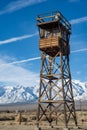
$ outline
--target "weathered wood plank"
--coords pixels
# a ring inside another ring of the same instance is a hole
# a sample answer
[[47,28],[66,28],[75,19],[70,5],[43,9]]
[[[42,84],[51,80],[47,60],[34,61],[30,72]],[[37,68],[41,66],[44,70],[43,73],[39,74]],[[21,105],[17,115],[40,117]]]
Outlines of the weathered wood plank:
[[58,47],[59,46],[59,42],[57,41],[59,41],[59,37],[57,36],[53,36],[55,37],[44,38],[40,39],[40,48],[44,48],[49,47],[49,48],[53,46],[54,47]]

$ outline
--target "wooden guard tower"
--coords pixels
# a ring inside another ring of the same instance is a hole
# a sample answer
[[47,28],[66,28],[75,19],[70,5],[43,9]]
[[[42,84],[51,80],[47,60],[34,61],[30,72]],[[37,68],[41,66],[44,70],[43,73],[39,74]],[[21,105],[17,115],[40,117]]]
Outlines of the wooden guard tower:
[[48,124],[53,127],[55,125],[59,126],[61,124],[65,126],[66,128],[69,126],[69,122],[72,122],[72,118],[75,125],[77,125],[77,121],[76,117],[74,100],[73,95],[72,87],[70,70],[69,61],[70,48],[69,44],[69,40],[71,32],[71,26],[69,22],[66,19],[59,11],[54,11],[56,12],[47,13],[43,15],[38,15],[37,18],[37,24],[39,31],[40,38],[39,43],[39,48],[41,51],[41,62],[40,81],[39,95],[38,104],[38,125],[40,126],[41,121],[43,120],[47,122],[48,120]]

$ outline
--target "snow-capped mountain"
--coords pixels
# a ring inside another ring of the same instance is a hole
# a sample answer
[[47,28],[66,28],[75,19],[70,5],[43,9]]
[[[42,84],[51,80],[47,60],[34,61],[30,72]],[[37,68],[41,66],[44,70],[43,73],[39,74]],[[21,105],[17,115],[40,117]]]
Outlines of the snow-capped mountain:
[[12,103],[25,102],[33,102],[37,101],[38,95],[38,87],[37,86],[31,87],[17,86],[0,86],[0,104]]
[[[38,98],[38,89],[39,89],[38,85],[33,87],[29,87],[21,86],[17,85],[19,86],[13,85],[15,86],[0,85],[0,104],[12,103],[25,102],[36,102]],[[73,80],[72,83],[73,87],[73,91],[74,97],[76,100],[87,100],[87,83],[81,82],[78,80]]]
[[79,100],[87,100],[87,82],[81,82],[78,80],[73,80],[72,83],[73,91],[74,99]]

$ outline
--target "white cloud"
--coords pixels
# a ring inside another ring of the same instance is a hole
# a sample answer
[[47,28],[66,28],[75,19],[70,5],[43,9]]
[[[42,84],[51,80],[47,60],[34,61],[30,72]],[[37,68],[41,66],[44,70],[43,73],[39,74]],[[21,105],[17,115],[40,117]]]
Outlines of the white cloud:
[[[18,64],[28,62],[33,60],[37,60],[41,58],[39,57],[31,58],[19,61],[15,61],[10,63],[6,62],[11,60],[11,57],[10,59],[7,55],[5,59],[5,57],[0,57],[0,82],[3,82],[12,83],[10,84],[14,83],[20,85],[29,86],[33,86],[31,85],[35,86],[39,81],[39,74],[36,73],[26,69],[20,66],[15,65]],[[87,51],[87,48],[83,48],[83,49],[76,50],[71,52],[72,53],[77,53]],[[79,71],[78,74],[80,74]],[[7,59],[8,57],[8,61]]]
[[[35,58],[30,58],[22,60],[10,62],[11,63],[2,63],[1,66],[8,65],[8,64],[11,65],[19,64],[24,63],[31,61],[38,60],[42,58],[40,57],[33,57]],[[6,58],[5,60],[7,60]]]
[[84,22],[86,22],[87,20],[87,16],[86,16],[84,17],[83,17],[75,19],[70,20],[70,22],[72,25],[77,24]]
[[21,9],[29,6],[35,4],[40,3],[45,1],[47,0],[15,0],[17,1],[13,1],[9,3],[5,8],[4,6],[4,9],[0,11],[0,15],[8,13],[12,13],[13,12]]
[[41,59],[41,57],[33,57],[35,58],[24,59],[26,60],[15,61],[8,64],[18,64],[27,62],[37,60]]
[[75,53],[87,51],[87,48],[84,48],[82,49],[71,51],[71,53]]
[[0,66],[0,82],[2,82],[7,83],[5,82],[10,83],[12,83],[10,84],[14,83],[18,85],[30,86],[34,86],[38,83],[39,79],[39,74],[36,73],[26,69],[20,66],[13,65],[8,63],[2,59],[0,59],[0,64],[4,64]]
[[[36,57],[32,58],[29,58],[24,60],[16,61],[9,63],[10,64],[18,64],[25,63],[30,61],[39,60],[42,58],[40,57]],[[77,53],[87,51],[87,48],[84,48],[82,49],[71,51],[71,53]]]
[[[22,60],[17,61],[13,61],[8,63],[5,62],[4,64],[4,62],[0,64],[0,66],[3,66],[6,65],[4,66],[8,65],[6,66],[10,65],[14,65],[24,63],[31,61],[40,60],[42,58],[40,57],[33,57],[35,58],[30,58]],[[84,48],[82,49],[71,51],[71,53],[77,53],[87,51],[87,48]],[[5,59],[6,62],[8,57],[7,55],[7,58],[2,57]],[[16,58],[11,58],[14,60]],[[0,58],[1,58],[1,57],[0,56]],[[10,58],[10,60],[11,60],[11,59]]]
[[8,44],[14,42],[19,41],[30,38],[37,35],[39,33],[33,33],[35,34],[24,35],[19,37],[15,37],[1,41],[0,40],[0,45],[4,44]]
[[81,74],[81,71],[79,71],[75,72],[79,75]]

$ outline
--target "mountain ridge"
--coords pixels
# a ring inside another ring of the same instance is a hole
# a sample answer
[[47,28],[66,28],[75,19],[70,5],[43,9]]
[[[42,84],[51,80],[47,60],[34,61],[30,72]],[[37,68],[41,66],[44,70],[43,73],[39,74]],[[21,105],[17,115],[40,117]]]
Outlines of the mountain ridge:
[[[15,103],[21,103],[25,102],[28,103],[37,102],[38,99],[39,87],[38,88],[39,85],[33,87],[32,85],[31,87],[27,86],[17,85],[18,86],[14,85],[13,86],[5,85],[1,85],[0,88],[0,104],[4,104]],[[87,100],[87,84],[86,82],[82,82],[78,80],[72,80],[73,93],[75,100],[85,100],[83,99]]]

